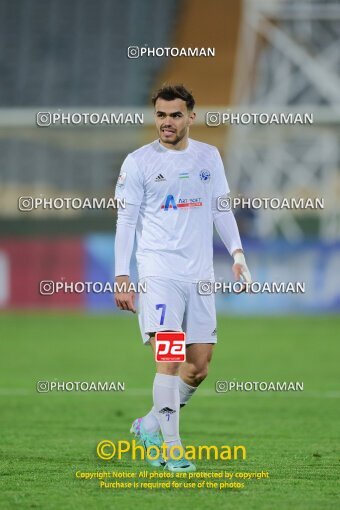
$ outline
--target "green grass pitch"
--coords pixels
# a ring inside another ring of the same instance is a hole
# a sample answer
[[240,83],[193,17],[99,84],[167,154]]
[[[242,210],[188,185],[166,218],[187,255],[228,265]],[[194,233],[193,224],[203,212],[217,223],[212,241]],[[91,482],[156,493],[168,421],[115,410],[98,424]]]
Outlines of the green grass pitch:
[[[0,370],[1,432],[0,509],[120,509],[181,508],[251,510],[317,510],[338,508],[339,458],[339,369],[340,345],[337,340],[340,322],[338,317],[218,318],[219,340],[207,379],[187,407],[181,411],[181,433],[184,444],[246,445],[248,459],[241,461],[198,461],[197,466],[200,471],[220,470],[224,468],[230,471],[270,471],[269,480],[249,481],[244,489],[208,490],[131,490],[99,489],[98,480],[82,481],[75,478],[75,471],[142,470],[145,463],[128,459],[106,462],[98,459],[95,452],[96,444],[103,439],[130,439],[129,428],[133,419],[144,414],[151,406],[151,388],[154,371],[150,348],[142,346],[136,316],[24,313],[2,313],[0,317]],[[298,393],[214,393],[214,381],[223,379],[243,381],[303,381],[305,390]],[[39,394],[35,388],[37,380],[80,381],[125,381],[126,391],[119,393],[104,393],[58,392]]]

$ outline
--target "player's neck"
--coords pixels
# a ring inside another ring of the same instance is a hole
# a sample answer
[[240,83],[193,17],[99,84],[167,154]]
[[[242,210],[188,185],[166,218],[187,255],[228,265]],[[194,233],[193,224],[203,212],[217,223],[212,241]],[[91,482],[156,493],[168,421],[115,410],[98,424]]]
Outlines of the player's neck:
[[160,144],[164,147],[171,150],[180,151],[187,149],[187,148],[189,144],[189,138],[187,137],[182,138],[177,144],[170,144],[164,143],[160,138],[159,140]]

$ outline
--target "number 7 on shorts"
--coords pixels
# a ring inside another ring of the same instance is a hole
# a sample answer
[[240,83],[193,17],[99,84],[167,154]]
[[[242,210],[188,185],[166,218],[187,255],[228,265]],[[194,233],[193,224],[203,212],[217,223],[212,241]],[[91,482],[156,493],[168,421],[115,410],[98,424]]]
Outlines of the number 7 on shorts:
[[160,319],[160,325],[162,325],[164,324],[164,320],[166,309],[166,304],[156,304],[156,310],[157,310],[161,309],[162,311]]

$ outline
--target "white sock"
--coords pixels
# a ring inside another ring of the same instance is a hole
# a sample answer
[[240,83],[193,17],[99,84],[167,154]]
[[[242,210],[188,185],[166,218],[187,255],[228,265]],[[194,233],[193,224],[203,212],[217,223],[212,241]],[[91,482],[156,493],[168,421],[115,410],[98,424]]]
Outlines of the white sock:
[[[160,430],[160,427],[154,407],[152,407],[148,414],[143,417],[143,428],[146,432],[151,434],[156,433]],[[190,386],[186,383],[178,376],[178,382],[180,398],[180,407],[183,407],[190,399],[197,389],[197,387]]]
[[148,414],[143,417],[142,425],[145,432],[152,434],[157,432],[160,430],[160,426],[155,412],[155,408],[153,406],[152,408]]
[[188,401],[190,399],[197,389],[197,387],[190,386],[190,385],[186,383],[179,377],[178,378],[178,382],[180,398],[180,407],[183,407]]
[[155,376],[153,387],[153,391],[154,411],[160,426],[165,443],[170,446],[178,445],[181,446],[181,443],[179,433],[179,419],[180,401],[178,383],[178,376],[161,374],[157,373]]

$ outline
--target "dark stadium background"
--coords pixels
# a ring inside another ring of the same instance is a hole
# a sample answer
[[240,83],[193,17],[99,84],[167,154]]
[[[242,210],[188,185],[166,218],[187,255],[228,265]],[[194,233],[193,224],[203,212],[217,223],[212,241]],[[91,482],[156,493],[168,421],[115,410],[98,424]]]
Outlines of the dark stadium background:
[[[112,281],[116,212],[112,210],[18,210],[19,197],[112,197],[122,161],[128,153],[156,138],[150,101],[151,93],[165,82],[183,82],[196,96],[198,116],[190,136],[220,148],[233,197],[324,198],[324,209],[291,210],[237,209],[235,213],[253,279],[260,282],[305,282],[306,294],[217,295],[219,342],[211,372],[197,403],[186,410],[183,426],[186,442],[225,441],[225,437],[249,444],[250,458],[247,470],[272,469],[273,483],[253,485],[241,495],[204,493],[205,508],[230,505],[234,508],[333,508],[336,461],[335,445],[338,399],[336,336],[340,303],[339,137],[340,133],[340,7],[338,2],[274,1],[175,0],[171,2],[124,0],[0,0],[0,335],[1,355],[0,397],[3,402],[5,439],[2,451],[2,479],[5,483],[4,508],[68,508],[83,506],[109,508],[112,494],[102,495],[95,486],[80,487],[71,476],[80,463],[83,470],[106,469],[93,455],[96,442],[113,433],[126,437],[131,419],[149,407],[153,368],[150,353],[142,347],[136,318],[117,311],[111,295],[63,293],[46,296],[39,294],[39,281]],[[99,126],[36,126],[36,112],[143,112],[145,125]],[[219,396],[213,391],[216,379],[305,381],[305,391],[302,397],[241,395]],[[209,128],[205,123],[206,112],[229,112],[281,112],[314,113],[314,125],[224,125]],[[36,394],[37,380],[105,380],[124,379],[128,390],[122,395]],[[159,57],[127,58],[129,47],[215,47],[216,56],[212,58]],[[217,280],[232,281],[231,259],[215,235],[215,264]],[[118,493],[120,508],[129,508],[135,495]],[[183,502],[200,504],[200,494],[186,493]],[[200,422],[211,415],[211,439]],[[139,495],[141,508],[149,504],[154,494]],[[163,494],[165,508],[172,499]]]

